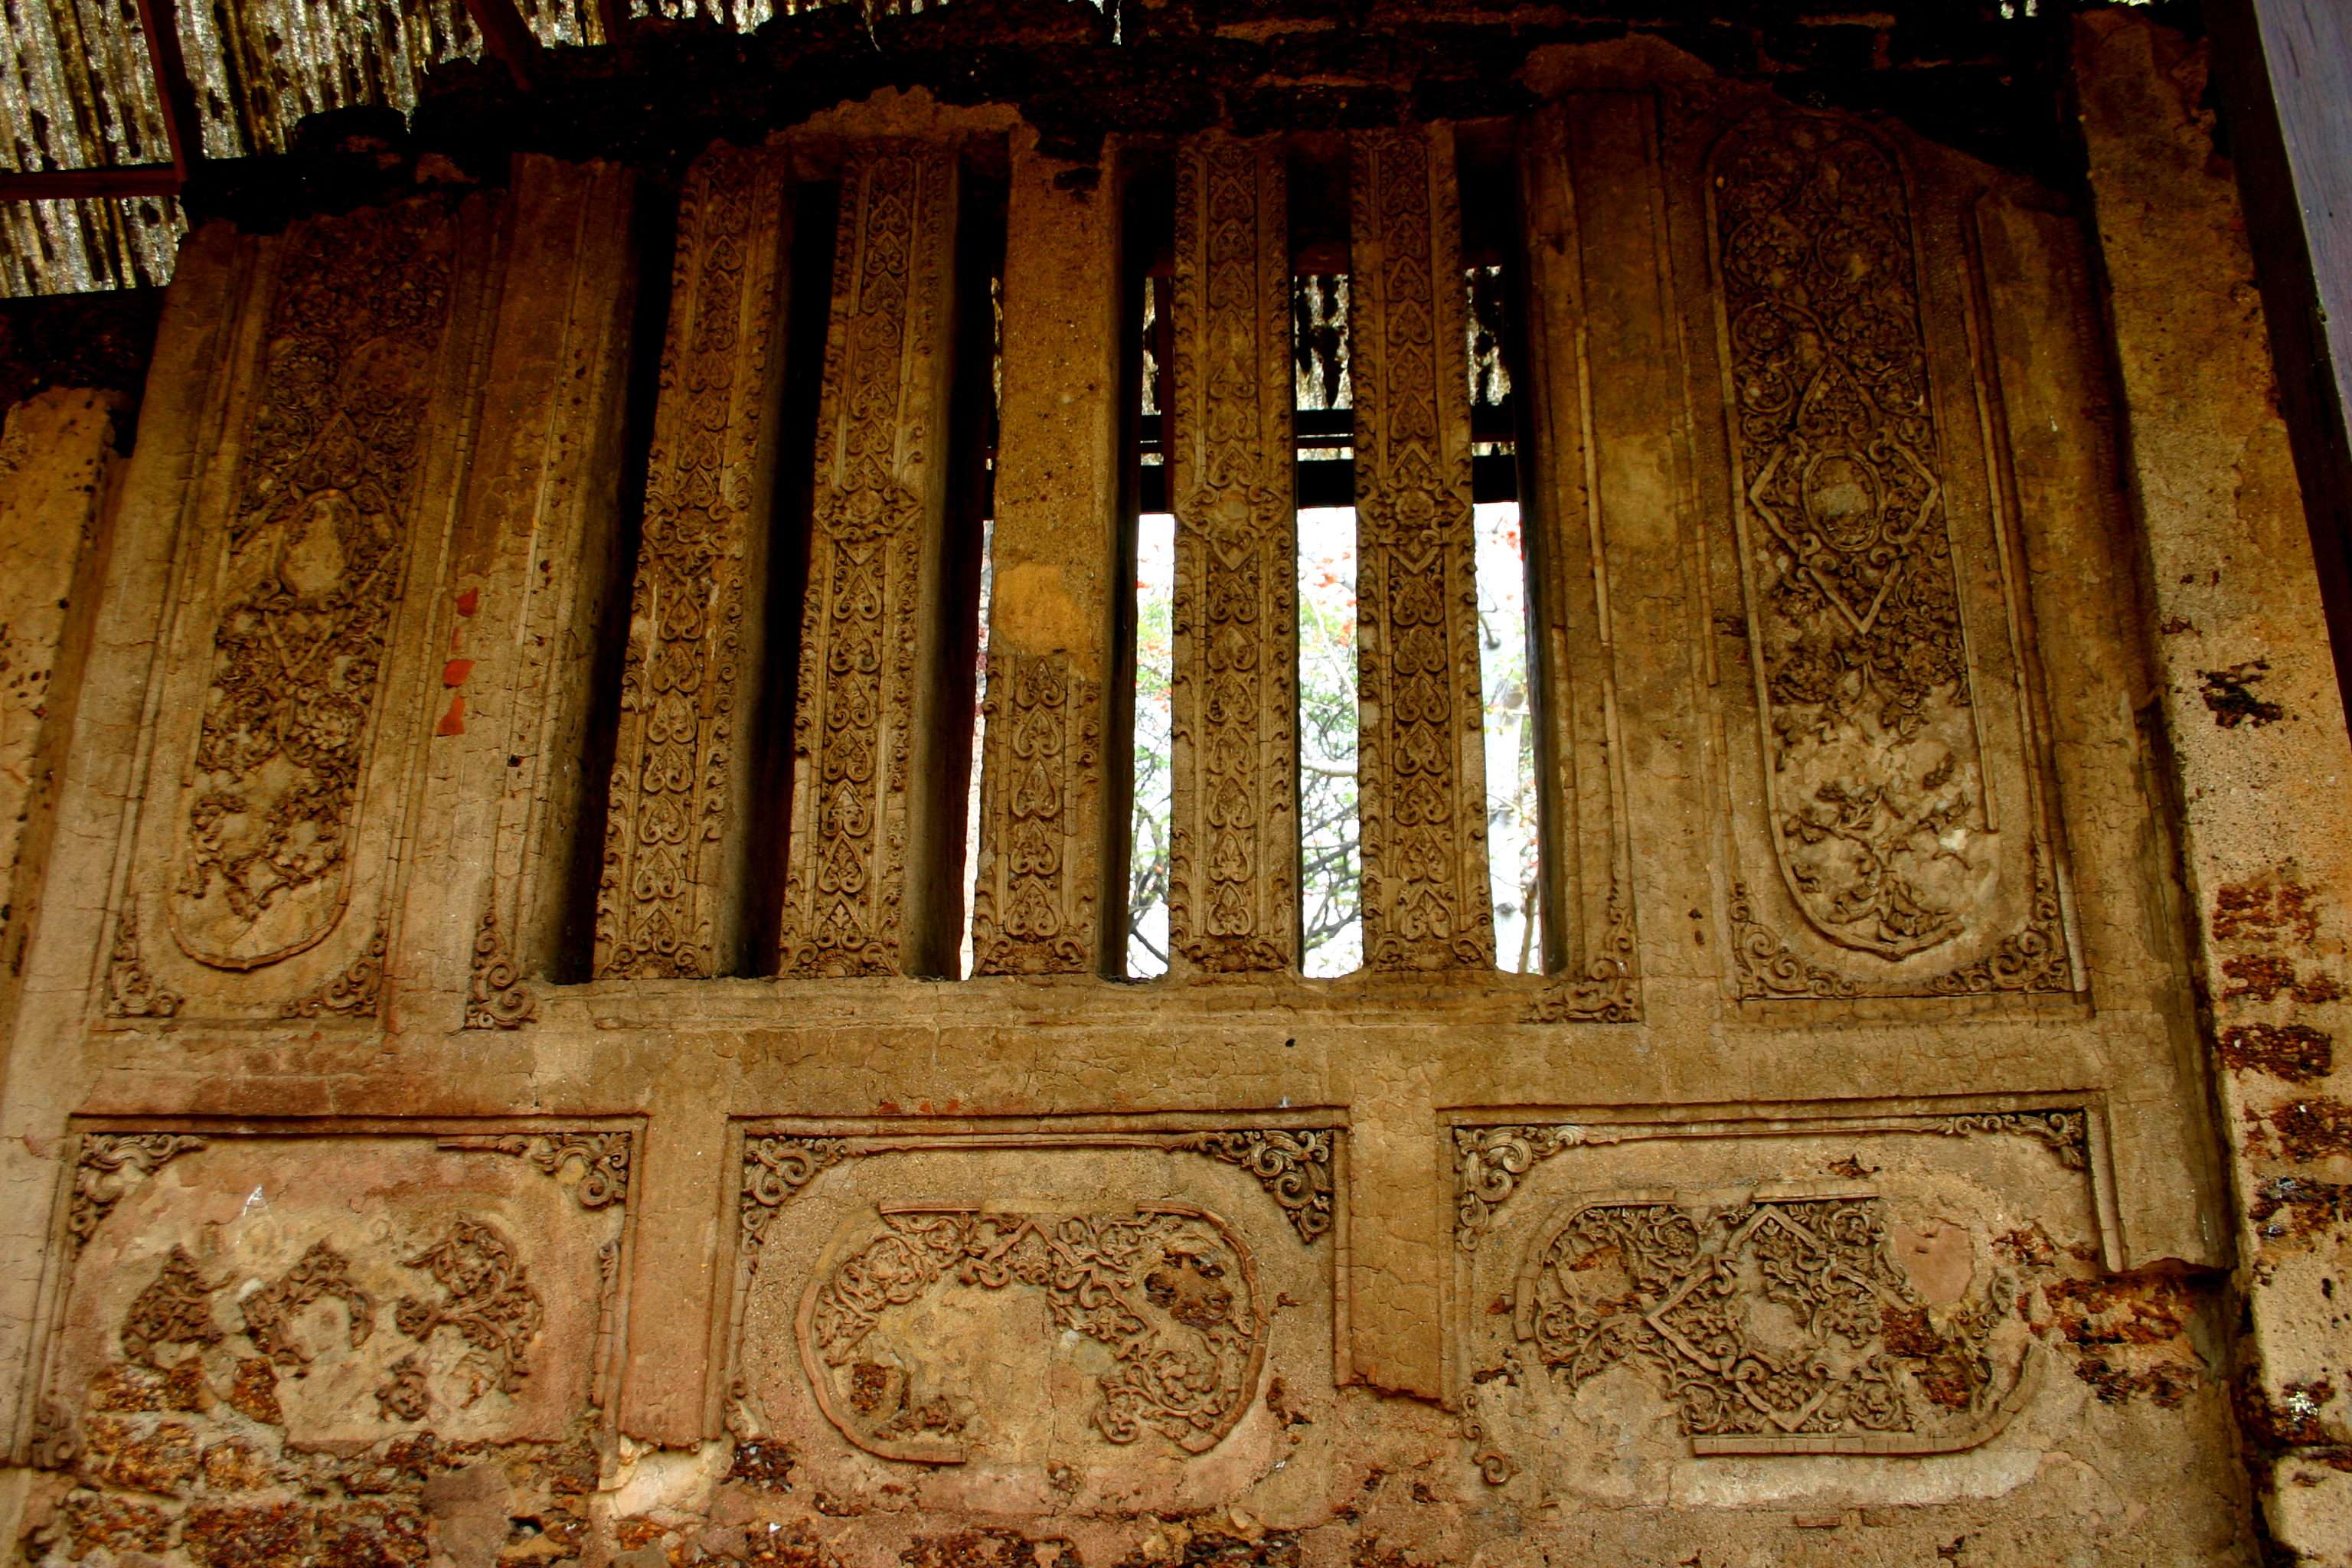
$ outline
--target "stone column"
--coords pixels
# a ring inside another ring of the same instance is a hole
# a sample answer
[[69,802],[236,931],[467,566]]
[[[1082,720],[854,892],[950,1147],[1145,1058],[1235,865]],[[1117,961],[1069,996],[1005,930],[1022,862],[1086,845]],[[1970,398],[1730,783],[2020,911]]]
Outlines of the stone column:
[[1451,132],[1439,126],[1365,132],[1353,139],[1351,322],[1361,726],[1359,760],[1364,963],[1372,970],[1491,969],[1494,963],[1493,916],[1487,879],[1464,288]]
[[1286,162],[1277,140],[1244,141],[1213,133],[1187,141],[1176,158],[1171,494],[1176,521],[1172,684],[1172,816],[1170,911],[1172,969],[1215,973],[1296,969],[1301,951],[1297,788],[1297,592]]
[[718,145],[696,162],[681,204],[674,286],[635,581],[597,913],[593,972],[599,977],[703,976],[729,973],[741,962],[754,738],[751,732],[761,662],[782,354],[781,349],[790,223],[785,155]]
[[2186,871],[2239,1214],[2240,1287],[2246,1299],[2241,1420],[2271,1533],[2300,1563],[2352,1564],[2352,1475],[2333,1467],[2352,1435],[2352,1403],[2341,1391],[2347,1348],[2341,1251],[2351,1232],[2341,1173],[2352,1148],[2352,1074],[2335,1056],[2352,994],[2352,840],[2345,798],[2352,764],[2300,492],[2281,418],[2237,194],[2201,103],[2206,47],[2134,16],[2112,10],[2075,20],[2076,77],[2130,440],[2126,457],[2147,548],[2148,640],[2175,762]]
[[1107,854],[1108,816],[1128,793],[1115,785],[1128,765],[1124,748],[1106,745],[1105,678],[1114,667],[1114,595],[1125,590],[1118,567],[1119,202],[1112,186],[1055,184],[1069,164],[1036,153],[1034,132],[1023,132],[1014,144],[1004,278],[1003,388],[997,450],[980,864],[973,915],[975,973],[1118,973],[1123,935],[1124,858]]
[[843,172],[830,321],[815,448],[815,480],[796,706],[787,882],[780,945],[780,972],[792,977],[944,973],[957,942],[950,852],[961,835],[962,798],[945,760],[968,734],[939,710],[945,553],[958,159],[950,147],[876,140],[857,144]]

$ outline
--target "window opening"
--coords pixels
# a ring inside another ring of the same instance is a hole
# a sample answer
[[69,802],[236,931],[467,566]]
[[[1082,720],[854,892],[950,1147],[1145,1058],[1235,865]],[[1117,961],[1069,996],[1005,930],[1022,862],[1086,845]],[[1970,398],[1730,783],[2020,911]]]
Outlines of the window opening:
[[1172,827],[1172,626],[1175,518],[1162,510],[1141,513],[1137,527],[1135,654],[1133,690],[1133,799],[1129,883],[1127,973],[1139,977],[1157,976],[1168,971],[1170,842]]
[[1357,515],[1353,504],[1352,390],[1349,370],[1348,277],[1343,273],[1317,273],[1293,279],[1293,350],[1297,502],[1299,787],[1303,973],[1315,978],[1343,975],[1361,966],[1360,837],[1358,789],[1360,683],[1356,583]]
[[1003,380],[1003,285],[1001,272],[989,277],[990,384],[984,447],[980,458],[982,500],[978,539],[976,634],[972,645],[970,757],[965,803],[961,907],[957,976],[968,978],[972,974],[974,957],[972,921],[980,865],[984,710],[992,585],[993,470]]

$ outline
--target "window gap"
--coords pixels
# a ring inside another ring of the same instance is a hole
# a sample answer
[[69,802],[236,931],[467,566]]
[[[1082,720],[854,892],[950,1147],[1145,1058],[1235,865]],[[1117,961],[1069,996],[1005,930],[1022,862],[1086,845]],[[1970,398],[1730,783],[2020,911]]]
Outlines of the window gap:
[[960,857],[954,864],[935,868],[920,892],[930,908],[918,910],[925,930],[916,973],[947,978],[969,974],[971,960],[969,914],[978,863],[981,711],[992,564],[989,547],[993,520],[993,473],[1002,374],[1002,279],[1005,243],[1006,180],[966,164],[962,172],[956,260],[957,322],[949,415],[949,492],[937,720],[944,732],[938,752],[945,770],[934,809],[961,815],[961,835],[942,832],[934,839]]
[[748,971],[769,975],[777,971],[786,878],[794,723],[815,480],[815,448],[831,307],[840,185],[824,182],[801,184],[792,195],[793,218],[783,340],[784,366],[780,405],[763,677],[754,731],[752,800],[761,804],[749,825],[749,885],[745,921]]
[[1172,792],[1172,625],[1175,520],[1171,511],[1173,330],[1172,175],[1163,164],[1146,156],[1129,171],[1122,240],[1126,341],[1121,356],[1128,460],[1122,474],[1121,568],[1134,590],[1125,600],[1118,642],[1124,664],[1113,689],[1127,695],[1125,743],[1130,761],[1125,805],[1112,830],[1124,829],[1123,851],[1107,892],[1117,891],[1125,923],[1115,967],[1129,978],[1153,978],[1168,971]]

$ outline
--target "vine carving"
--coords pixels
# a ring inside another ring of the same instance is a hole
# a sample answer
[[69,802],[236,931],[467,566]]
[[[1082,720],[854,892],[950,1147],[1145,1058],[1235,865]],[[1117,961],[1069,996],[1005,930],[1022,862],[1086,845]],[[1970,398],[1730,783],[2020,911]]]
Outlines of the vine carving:
[[509,1238],[487,1222],[460,1216],[440,1240],[404,1262],[407,1268],[425,1270],[444,1292],[438,1302],[405,1296],[395,1308],[395,1323],[403,1334],[423,1344],[443,1327],[453,1329],[468,1347],[465,1365],[474,1376],[474,1390],[463,1403],[471,1405],[490,1388],[512,1397],[529,1373],[527,1352],[543,1323],[543,1306]]
[[1487,885],[1481,701],[1478,675],[1464,300],[1457,254],[1458,211],[1450,166],[1433,152],[1433,132],[1411,126],[1355,136],[1354,224],[1359,264],[1352,284],[1361,698],[1367,717],[1360,743],[1362,921],[1367,967],[1381,971],[1493,968],[1493,915]]
[[175,942],[193,959],[216,968],[247,972],[311,948],[337,926],[348,903],[352,848],[404,572],[436,352],[448,315],[454,220],[435,204],[417,202],[300,225],[279,266],[256,414],[248,430],[227,532],[226,595],[212,633],[212,672],[182,806],[182,847],[165,906]]
[[1173,950],[1198,972],[1278,972],[1297,963],[1296,530],[1291,480],[1293,377],[1286,325],[1291,304],[1285,164],[1279,146],[1207,134],[1189,143],[1179,161],[1175,224],[1172,497],[1176,523],[1173,637],[1170,929]]
[[1095,897],[1070,875],[1070,868],[1087,865],[1078,832],[1089,816],[1077,797],[1094,788],[1100,763],[1099,687],[1073,674],[1066,653],[990,656],[988,662],[988,768],[984,778],[983,832],[992,850],[975,894],[973,925],[975,974],[1084,973],[1091,965]]

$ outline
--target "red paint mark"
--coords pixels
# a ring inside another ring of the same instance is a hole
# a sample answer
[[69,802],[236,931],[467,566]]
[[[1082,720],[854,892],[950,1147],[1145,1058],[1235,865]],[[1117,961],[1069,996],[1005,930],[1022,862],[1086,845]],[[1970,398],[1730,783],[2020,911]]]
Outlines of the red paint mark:
[[453,658],[446,662],[443,678],[446,688],[454,688],[459,686],[467,679],[476,661],[464,658]]
[[465,709],[463,694],[453,694],[450,708],[436,725],[436,734],[441,736],[459,735],[466,732],[464,714]]
[[877,1107],[877,1114],[897,1116],[904,1113],[896,1102],[886,1100],[879,1103]]
[[476,614],[478,608],[480,591],[478,587],[466,589],[456,596],[456,607],[460,616],[470,617]]

